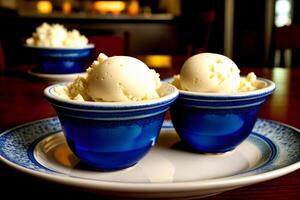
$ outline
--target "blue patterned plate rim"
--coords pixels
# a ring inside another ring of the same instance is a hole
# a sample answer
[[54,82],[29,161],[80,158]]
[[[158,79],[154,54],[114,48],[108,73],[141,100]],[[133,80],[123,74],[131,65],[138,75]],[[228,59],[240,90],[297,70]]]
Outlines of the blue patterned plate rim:
[[[61,131],[61,126],[57,117],[53,117],[35,121],[20,125],[6,131],[0,133],[0,160],[3,162],[16,169],[31,175],[46,179],[47,180],[69,185],[102,190],[134,192],[139,191],[149,192],[153,191],[158,192],[170,192],[176,190],[179,192],[188,191],[223,188],[227,187],[234,188],[240,187],[272,179],[279,177],[292,172],[300,168],[300,130],[291,126],[275,121],[263,119],[258,119],[253,130],[254,134],[268,139],[267,143],[271,142],[275,145],[277,153],[266,163],[256,169],[240,174],[223,178],[184,182],[160,183],[132,183],[112,182],[96,180],[84,179],[76,177],[70,177],[45,168],[33,161],[31,156],[30,147],[35,141],[47,135],[53,134]],[[170,121],[164,121],[163,129],[173,129],[172,125]],[[24,148],[16,149],[17,145]]]

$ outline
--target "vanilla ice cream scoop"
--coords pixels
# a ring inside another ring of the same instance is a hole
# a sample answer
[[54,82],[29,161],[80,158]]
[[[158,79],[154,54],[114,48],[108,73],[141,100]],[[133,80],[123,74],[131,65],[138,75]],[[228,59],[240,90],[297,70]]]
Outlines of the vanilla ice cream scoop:
[[193,56],[186,60],[182,67],[180,74],[180,85],[181,89],[188,91],[199,92],[209,92],[228,93],[232,93],[237,91],[240,85],[240,71],[237,66],[232,60],[225,56],[217,54],[211,53],[202,53]]
[[87,69],[87,75],[78,77],[74,82],[65,87],[57,87],[55,91],[59,97],[80,101],[90,101],[113,102],[117,102],[140,101],[158,98],[163,94],[164,90],[161,89],[161,83],[158,75],[155,71],[150,69],[141,61],[135,58],[127,56],[118,56],[108,57],[104,54],[101,53],[98,57],[98,59],[94,61],[90,68]]
[[88,70],[88,74],[86,80],[87,94],[95,101],[121,102],[124,101],[136,101],[147,100],[160,97],[157,90],[161,85],[160,81],[159,76],[154,70],[150,70],[143,62],[135,58],[127,56],[120,56],[106,57],[101,53],[97,62],[96,60]]
[[59,24],[52,24],[44,23],[36,28],[36,32],[34,32],[30,38],[26,39],[26,44],[31,46],[44,47],[75,47],[73,48],[79,47],[83,47],[87,46],[88,42],[88,39],[77,30],[68,31],[63,25]]

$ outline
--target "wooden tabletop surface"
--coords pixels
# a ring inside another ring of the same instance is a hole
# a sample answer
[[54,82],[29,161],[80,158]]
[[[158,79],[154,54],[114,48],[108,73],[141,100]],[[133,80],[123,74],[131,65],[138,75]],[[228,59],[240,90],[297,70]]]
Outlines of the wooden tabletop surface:
[[[26,70],[28,67],[22,67],[14,68],[1,73],[0,78],[0,132],[5,130],[24,123],[57,115],[50,105],[43,96],[43,89],[49,84],[34,79],[27,74]],[[245,75],[249,72],[254,71],[258,76],[273,80],[276,84],[276,90],[263,106],[258,117],[279,121],[300,129],[300,69],[266,68],[252,67],[254,68],[241,68],[241,74]],[[26,198],[45,198],[43,197],[56,198],[72,195],[86,199],[100,199],[99,195],[91,192],[83,191],[54,183],[50,183],[22,173],[10,168],[2,163],[0,163],[0,167],[1,195],[7,198],[12,198],[17,197],[21,194]],[[214,196],[207,198],[212,200],[233,199],[243,199],[286,200],[300,199],[300,169],[287,175],[265,182],[230,191]],[[166,78],[178,72],[184,59],[174,60],[166,61],[167,65],[155,69],[161,74],[161,78]],[[110,197],[100,197],[103,199],[110,199]],[[11,192],[11,188],[16,192]],[[166,66],[171,64],[173,67]]]

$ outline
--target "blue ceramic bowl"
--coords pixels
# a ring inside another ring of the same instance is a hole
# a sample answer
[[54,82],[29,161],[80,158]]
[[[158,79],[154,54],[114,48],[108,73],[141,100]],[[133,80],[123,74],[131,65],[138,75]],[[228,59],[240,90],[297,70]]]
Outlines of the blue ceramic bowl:
[[262,104],[275,89],[275,84],[271,81],[264,79],[259,79],[257,80],[265,82],[266,86],[265,88],[253,91],[234,94],[203,93],[197,92],[191,92],[179,90],[179,97],[170,109],[171,113],[171,118],[175,128],[182,141],[192,148],[194,150],[198,152],[211,153],[222,153],[232,150],[248,137],[251,132],[257,118],[257,114]]
[[37,67],[36,71],[41,73],[54,74],[58,74],[77,73],[85,71],[85,65],[94,48],[94,45],[90,44],[85,47],[71,48],[51,48],[43,47],[25,46],[30,50],[30,54],[34,57],[36,61]]
[[164,92],[162,97],[151,100],[135,102],[81,102],[63,99],[55,94],[53,89],[67,83],[53,85],[48,87],[44,91],[45,96],[52,104],[57,113],[63,128],[65,137],[70,148],[77,157],[85,164],[97,169],[106,171],[122,169],[135,165],[150,149],[155,143],[163,122],[165,113],[169,108],[171,104],[178,97],[178,90],[173,86],[163,82],[162,89]]

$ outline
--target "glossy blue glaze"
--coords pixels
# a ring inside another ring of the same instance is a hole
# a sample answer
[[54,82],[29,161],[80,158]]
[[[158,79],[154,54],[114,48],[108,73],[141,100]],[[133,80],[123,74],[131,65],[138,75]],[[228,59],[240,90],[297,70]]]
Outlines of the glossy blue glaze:
[[259,109],[268,96],[274,91],[275,87],[273,82],[262,79],[260,79],[267,82],[268,86],[264,89],[237,95],[216,95],[210,94],[180,91],[179,97],[171,108],[171,118],[176,131],[184,142],[195,150],[200,152],[215,153],[220,153],[232,150],[244,140],[248,137],[252,130],[256,120]]
[[52,89],[58,85],[51,86],[45,89],[45,94],[47,98],[52,104],[57,113],[63,128],[66,139],[69,146],[75,155],[85,164],[97,169],[108,171],[122,169],[135,165],[154,145],[158,137],[163,121],[165,113],[168,109],[173,101],[177,98],[178,92],[175,87],[164,83],[164,86],[170,89],[164,97],[148,101],[134,102],[121,102],[117,103],[99,102],[79,102],[63,99],[55,96]]
[[44,48],[32,47],[28,47],[31,51],[32,56],[35,56],[37,64],[37,71],[42,73],[53,74],[59,74],[74,73],[83,72],[85,68],[85,65],[94,48],[93,44],[83,48]]
[[65,136],[70,147],[76,156],[82,159],[81,161],[91,166],[105,170],[115,170],[129,167],[137,163],[150,149],[155,143],[164,119],[164,112],[160,113],[160,114],[145,118],[132,120],[116,121],[81,119],[60,115],[60,120],[64,128]]

